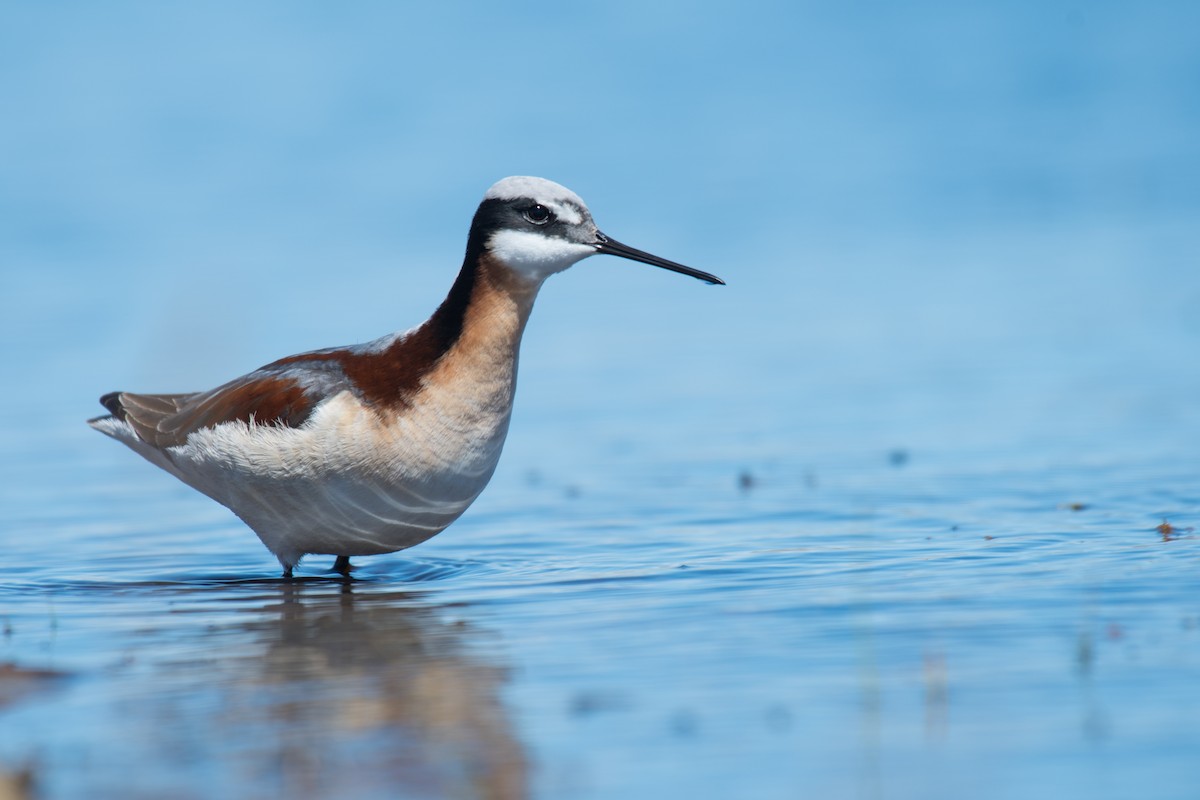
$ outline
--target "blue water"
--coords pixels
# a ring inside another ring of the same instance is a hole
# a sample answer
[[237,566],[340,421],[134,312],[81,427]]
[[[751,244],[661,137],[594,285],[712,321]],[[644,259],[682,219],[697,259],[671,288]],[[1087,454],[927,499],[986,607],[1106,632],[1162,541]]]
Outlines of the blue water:
[[[5,7],[0,13],[0,346],[10,377],[0,402],[0,695],[0,785],[24,770],[44,797],[530,797],[1196,798],[1200,771],[1200,370],[1200,13],[1192,3],[1013,3],[984,7],[922,1],[901,6],[684,5],[405,11],[381,2],[346,10],[276,4],[144,9],[130,4]],[[305,560],[294,584],[235,517],[84,426],[104,390],[181,391],[208,387],[288,353],[367,339],[420,322],[450,286],[473,207],[491,181],[510,173],[542,174],[576,189],[615,238],[725,277],[720,288],[614,259],[591,259],[546,284],[527,333],[510,442],[492,486],[454,527],[413,551],[360,561],[352,584],[332,579],[328,557]]]

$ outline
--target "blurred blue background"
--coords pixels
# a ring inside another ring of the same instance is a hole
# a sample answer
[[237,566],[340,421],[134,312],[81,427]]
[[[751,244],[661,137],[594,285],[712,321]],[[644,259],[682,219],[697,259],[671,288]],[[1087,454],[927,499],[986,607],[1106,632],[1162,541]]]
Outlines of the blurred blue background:
[[[3,265],[3,341],[16,381],[37,391],[5,392],[8,425],[75,425],[101,390],[183,391],[212,385],[287,353],[368,339],[421,321],[441,298],[458,266],[470,214],[485,188],[504,174],[542,174],[579,191],[605,231],[638,246],[723,275],[731,286],[715,290],[614,260],[593,260],[548,285],[527,339],[517,430],[564,408],[581,418],[601,382],[606,406],[634,408],[647,380],[665,385],[706,419],[720,411],[732,442],[789,429],[820,443],[825,432],[872,425],[880,437],[944,446],[1053,440],[1082,446],[1115,427],[1148,437],[1166,420],[1195,426],[1196,377],[1187,360],[1198,342],[1200,166],[1200,9],[1187,2],[622,4],[540,7],[452,4],[411,9],[376,2],[336,8],[316,4],[4,4],[0,32],[0,259]],[[869,420],[837,400],[880,394]]]
[[[263,711],[367,683],[296,644],[295,620],[358,617],[361,629],[338,649],[380,645],[384,675],[406,674],[407,641],[460,639],[496,676],[482,683],[512,714],[497,727],[540,796],[665,796],[664,786],[727,796],[794,797],[799,787],[829,796],[1062,797],[1066,785],[1092,797],[1193,797],[1197,776],[1196,444],[1200,428],[1200,4],[1192,2],[608,3],[598,4],[0,3],[0,346],[10,377],[0,397],[0,511],[10,567],[0,591],[6,629],[0,659],[84,673],[74,691],[0,721],[0,759],[42,752],[54,796],[90,796],[94,768],[120,786],[132,769],[181,790],[173,753],[247,745],[276,765],[271,738],[225,722],[223,692],[264,691]],[[455,528],[414,551],[369,562],[351,595],[322,582],[279,588],[272,558],[235,519],[84,426],[102,392],[203,390],[288,353],[367,340],[421,322],[443,297],[460,264],[470,217],[487,186],[510,173],[546,176],[579,192],[609,235],[727,279],[721,288],[616,259],[591,259],[546,284],[526,336],[513,430],[493,485]],[[367,775],[320,703],[302,725],[305,758],[326,752],[334,776]],[[243,775],[191,762],[198,787],[244,789]],[[325,669],[297,691],[269,657]],[[111,725],[134,717],[150,733],[118,742]],[[223,660],[187,667],[220,640]],[[445,742],[405,717],[401,729]]]

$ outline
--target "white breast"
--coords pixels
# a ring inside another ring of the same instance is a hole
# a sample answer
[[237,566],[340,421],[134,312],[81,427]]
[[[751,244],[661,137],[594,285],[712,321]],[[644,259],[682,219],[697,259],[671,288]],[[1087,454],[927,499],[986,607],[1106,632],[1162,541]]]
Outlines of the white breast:
[[366,408],[348,391],[328,400],[300,429],[228,423],[195,433],[183,447],[169,448],[167,470],[231,509],[255,531],[269,549],[287,563],[295,563],[304,552],[354,556],[391,552],[413,546],[438,533],[461,515],[486,486],[498,462],[509,425],[511,405],[511,381],[498,398],[479,404],[446,395],[435,386],[420,394],[411,412],[387,419]]

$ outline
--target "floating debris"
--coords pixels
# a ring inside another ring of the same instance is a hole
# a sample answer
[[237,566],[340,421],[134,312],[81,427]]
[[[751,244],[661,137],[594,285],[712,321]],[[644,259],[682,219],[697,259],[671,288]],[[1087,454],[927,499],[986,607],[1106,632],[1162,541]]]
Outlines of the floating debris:
[[757,481],[754,475],[748,470],[743,470],[738,477],[738,487],[743,492],[748,492],[757,486]]
[[1070,502],[1068,503],[1062,503],[1057,506],[1061,509],[1076,512],[1087,510],[1090,506],[1088,504],[1081,502]]
[[1155,528],[1156,532],[1161,535],[1163,542],[1173,541],[1195,532],[1193,527],[1182,528],[1172,525],[1168,520],[1164,518],[1162,523]]
[[892,466],[898,468],[905,466],[910,460],[911,456],[908,450],[901,448],[897,448],[890,451],[888,455],[888,463]]

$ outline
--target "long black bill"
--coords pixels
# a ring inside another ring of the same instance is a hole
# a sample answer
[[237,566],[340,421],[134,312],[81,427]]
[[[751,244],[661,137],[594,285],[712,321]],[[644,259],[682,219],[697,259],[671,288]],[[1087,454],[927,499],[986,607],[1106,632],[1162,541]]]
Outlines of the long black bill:
[[644,263],[693,277],[713,285],[725,285],[724,281],[712,274],[688,267],[631,247],[615,240],[597,231],[597,237],[596,250],[602,254],[609,254]]

